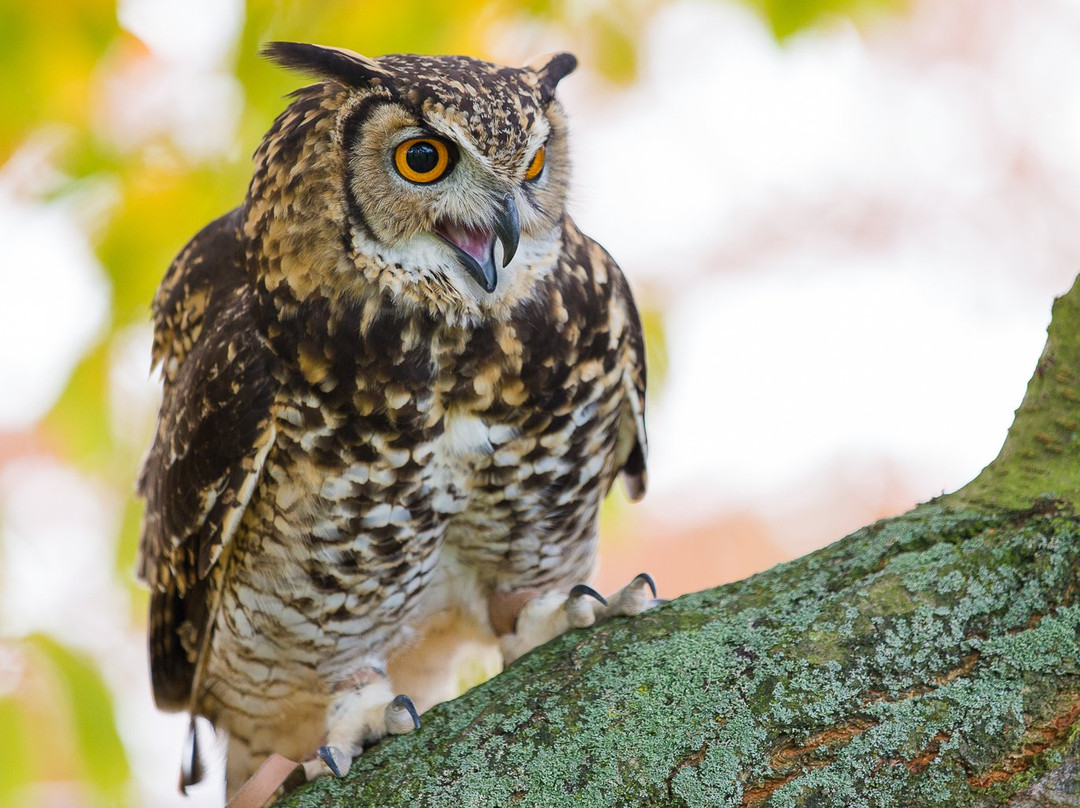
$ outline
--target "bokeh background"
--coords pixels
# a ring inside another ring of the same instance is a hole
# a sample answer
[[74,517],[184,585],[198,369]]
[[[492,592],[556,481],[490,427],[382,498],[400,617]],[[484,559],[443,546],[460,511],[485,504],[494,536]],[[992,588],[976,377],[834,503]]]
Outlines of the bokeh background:
[[0,806],[220,805],[217,784],[179,798],[175,786],[185,721],[153,710],[144,651],[146,596],[132,575],[141,505],[132,496],[134,475],[151,433],[158,392],[150,367],[148,304],[169,260],[196,230],[243,198],[252,150],[300,80],[257,59],[258,44],[269,39],[304,39],[365,52],[462,52],[516,65],[558,48],[577,52],[582,66],[559,90],[573,121],[574,216],[620,260],[643,306],[650,348],[650,494],[633,508],[616,492],[604,513],[601,589],[612,590],[643,568],[654,573],[666,597],[740,578],[966,482],[996,454],[1040,350],[1052,298],[1066,289],[1080,266],[1080,2],[1076,0],[493,0],[303,3],[286,0],[0,0]]

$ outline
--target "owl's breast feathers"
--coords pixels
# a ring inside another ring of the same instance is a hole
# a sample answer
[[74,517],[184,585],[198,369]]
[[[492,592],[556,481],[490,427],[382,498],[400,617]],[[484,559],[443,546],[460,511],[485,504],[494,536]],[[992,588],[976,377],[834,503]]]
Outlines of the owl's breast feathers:
[[605,463],[603,490],[621,469],[632,499],[644,494],[646,442],[644,422],[645,358],[641,323],[626,280],[609,254],[564,216],[556,264],[548,271],[518,270],[536,279],[512,288],[527,290],[507,303],[505,316],[492,316],[469,325],[445,321],[427,307],[404,302],[384,290],[359,297],[332,293],[323,285],[298,297],[299,284],[279,283],[272,290],[262,287],[268,338],[280,360],[279,380],[295,400],[307,399],[307,409],[291,410],[290,424],[321,432],[306,445],[330,451],[346,434],[362,444],[372,431],[392,436],[399,446],[434,439],[445,429],[448,415],[478,416],[489,426],[507,427],[519,436],[548,439],[531,451],[531,461],[550,450],[558,432],[582,444],[582,456],[560,449],[554,452],[572,462],[586,462],[585,449],[602,449],[610,426],[616,432]]
[[[538,467],[546,450],[558,455],[563,473],[591,474],[604,492],[621,469],[632,497],[643,493],[645,480],[644,355],[641,324],[624,277],[607,253],[564,218],[559,266],[532,285],[532,293],[514,304],[509,319],[468,328],[444,324],[422,309],[400,307],[385,293],[330,296],[321,284],[300,300],[286,283],[269,292],[247,265],[239,209],[212,223],[194,238],[173,263],[155,299],[155,359],[163,368],[164,392],[157,433],[140,476],[139,493],[147,500],[138,571],[152,587],[150,642],[155,699],[162,708],[189,708],[195,674],[215,612],[229,546],[253,497],[273,500],[278,480],[261,474],[268,458],[303,452],[331,476],[375,452],[374,435],[380,452],[414,450],[402,469],[414,473],[428,459],[419,448],[446,428],[449,414],[469,415],[522,439],[520,460]],[[504,486],[495,464],[484,471],[484,486]],[[551,474],[542,480],[548,489],[557,478]]]

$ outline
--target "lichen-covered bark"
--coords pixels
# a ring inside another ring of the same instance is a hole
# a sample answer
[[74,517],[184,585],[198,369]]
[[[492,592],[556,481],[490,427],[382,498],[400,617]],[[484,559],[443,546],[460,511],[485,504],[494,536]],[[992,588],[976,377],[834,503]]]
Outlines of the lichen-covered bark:
[[1080,575],[1080,450],[1076,425],[1080,418],[1080,282],[1056,305],[1048,344],[1002,453],[973,483],[956,493],[856,532],[821,551],[737,583],[679,598],[636,619],[622,619],[566,635],[520,660],[498,677],[425,715],[422,730],[378,744],[359,759],[346,780],[323,779],[284,798],[287,806],[422,805],[475,806],[913,806],[1080,805],[1080,604],[1076,600]]
[[1055,301],[1046,345],[1035,369],[1022,404],[1017,411],[1007,439],[997,459],[974,480],[951,497],[954,501],[974,503],[984,507],[1022,507],[1034,498],[1051,496],[1080,505],[1080,278],[1068,293]]

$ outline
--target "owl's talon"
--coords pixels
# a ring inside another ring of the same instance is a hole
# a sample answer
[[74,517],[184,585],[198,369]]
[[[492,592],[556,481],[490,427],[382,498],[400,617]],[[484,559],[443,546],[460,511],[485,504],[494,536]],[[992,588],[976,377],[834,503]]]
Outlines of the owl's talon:
[[521,606],[516,618],[513,632],[500,637],[500,645],[505,663],[508,664],[527,652],[572,628],[584,628],[593,625],[602,614],[606,601],[597,591],[585,585],[576,585],[567,594],[551,592],[531,598]]
[[567,595],[551,592],[530,599],[520,608],[512,633],[504,635],[499,639],[504,661],[508,664],[530,650],[572,628],[586,628],[603,619],[614,616],[633,616],[643,612],[660,602],[656,597],[655,582],[648,573],[641,573],[609,600],[587,585],[581,584],[573,586]]
[[655,582],[650,574],[642,572],[638,575],[626,586],[610,598],[604,617],[623,616],[636,616],[664,601],[656,597],[657,593]]
[[585,584],[579,584],[572,588],[562,608],[565,612],[569,626],[573,628],[587,628],[596,622],[596,607],[585,598],[591,598],[606,607],[608,601],[595,590]]
[[387,732],[392,735],[401,735],[420,728],[421,724],[418,713],[412,700],[407,695],[399,694],[388,704],[385,712]]
[[602,604],[607,605],[607,600],[593,588],[587,585],[580,584],[574,586],[569,593],[570,598],[585,596],[591,597],[597,600]]
[[654,599],[657,597],[657,590],[655,582],[651,575],[647,572],[643,572],[636,576],[635,581],[643,581],[649,588]]
[[336,777],[341,778],[348,774],[351,767],[352,757],[336,746],[324,745],[317,750],[317,754]]
[[[349,747],[353,753],[331,742],[318,748],[316,757],[304,762],[303,769],[307,780],[312,780],[324,774],[328,768],[338,779],[346,776],[350,770],[352,762],[363,747],[363,740]],[[385,734],[380,731],[373,733],[369,729],[361,732],[361,738],[366,736],[369,743],[383,735],[401,735],[412,731],[420,727],[419,715],[411,698],[400,693],[387,703],[382,713],[385,720]],[[337,743],[341,743],[341,739],[355,731],[355,727],[339,726],[331,734],[337,738]]]

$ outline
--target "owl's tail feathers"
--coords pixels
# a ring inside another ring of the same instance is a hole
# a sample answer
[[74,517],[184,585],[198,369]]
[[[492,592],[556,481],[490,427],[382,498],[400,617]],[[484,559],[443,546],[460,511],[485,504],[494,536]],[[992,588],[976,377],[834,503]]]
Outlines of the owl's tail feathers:
[[186,795],[188,787],[203,781],[206,771],[199,745],[195,716],[191,717],[184,753],[182,760],[179,787],[180,792]]
[[287,793],[304,782],[303,769],[297,762],[275,753],[270,755],[259,767],[256,771],[227,802],[225,808],[262,808],[272,798],[283,792]]

